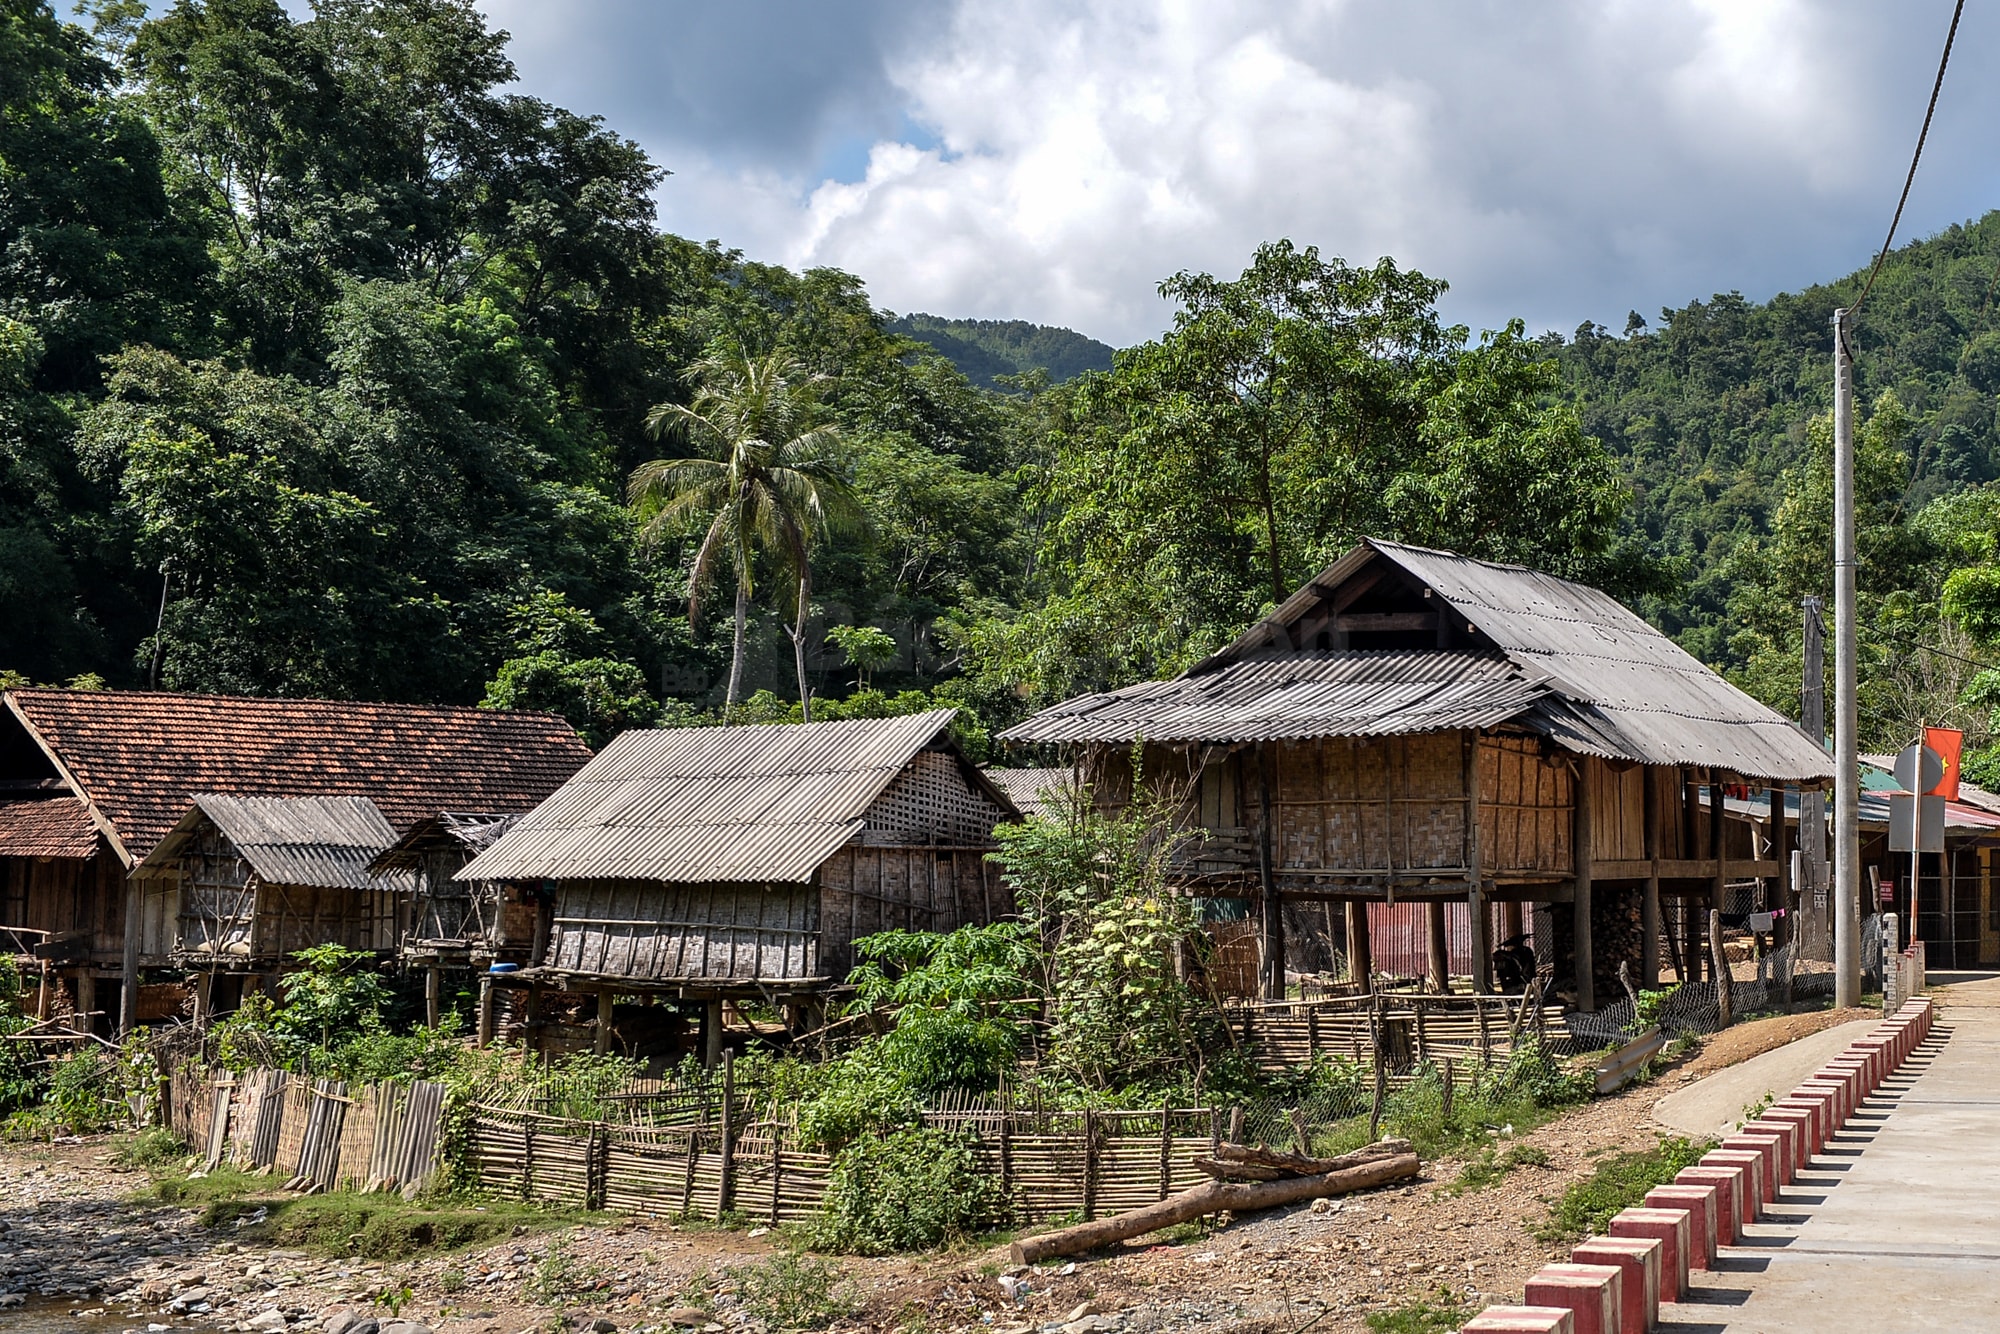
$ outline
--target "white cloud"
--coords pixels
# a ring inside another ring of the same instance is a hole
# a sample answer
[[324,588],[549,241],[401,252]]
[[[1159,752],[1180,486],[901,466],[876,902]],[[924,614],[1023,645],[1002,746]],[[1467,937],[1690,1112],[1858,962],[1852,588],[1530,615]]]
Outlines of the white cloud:
[[[823,142],[827,120],[809,99],[727,151],[670,129],[641,137],[677,174],[661,192],[665,225],[795,264],[832,264],[861,274],[879,303],[895,309],[1061,322],[1120,343],[1150,336],[1167,321],[1154,285],[1184,267],[1234,273],[1261,241],[1284,235],[1363,263],[1385,254],[1453,282],[1448,313],[1480,327],[1520,314],[1539,327],[1566,327],[1738,286],[1756,297],[1861,265],[1886,219],[1927,91],[1949,3],[1885,6],[1864,0],[1468,0],[1414,6],[1401,0],[1094,0],[960,0],[913,38],[869,2],[871,31],[887,33],[867,70],[869,106],[895,104],[920,134],[873,134],[860,180],[816,179],[796,152],[756,154],[755,142]],[[1969,20],[1912,219],[1915,232],[1983,210],[1994,179],[1977,129],[1997,109],[1979,68],[2000,37]],[[708,54],[718,70],[760,57],[730,45]],[[516,49],[532,82],[536,53]]]

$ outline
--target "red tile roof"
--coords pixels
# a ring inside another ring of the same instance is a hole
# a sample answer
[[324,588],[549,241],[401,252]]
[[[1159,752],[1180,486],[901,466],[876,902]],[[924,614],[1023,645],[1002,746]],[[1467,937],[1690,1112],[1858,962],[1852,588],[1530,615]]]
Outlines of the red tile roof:
[[0,856],[88,859],[96,855],[99,834],[83,801],[75,796],[43,799],[26,799],[0,803]]
[[186,810],[196,792],[276,797],[354,795],[369,797],[399,831],[446,809],[525,813],[552,793],[590,758],[590,752],[561,717],[455,707],[138,692],[18,690],[4,696],[116,831],[129,857],[142,859]]

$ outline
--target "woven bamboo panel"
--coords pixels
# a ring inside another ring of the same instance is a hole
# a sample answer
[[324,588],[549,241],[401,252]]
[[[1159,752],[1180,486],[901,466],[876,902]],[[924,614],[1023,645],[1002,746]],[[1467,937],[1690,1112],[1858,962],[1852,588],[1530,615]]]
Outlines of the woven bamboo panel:
[[[1278,870],[1371,874],[1464,868],[1466,856],[1463,743],[1456,732],[1380,738],[1331,738],[1273,744],[1273,855]],[[1246,802],[1246,817],[1253,825],[1262,820],[1260,802]]]
[[900,842],[937,842],[990,845],[994,826],[1006,816],[1002,808],[969,781],[955,756],[941,751],[921,751],[864,814],[864,826],[871,834],[885,834]]

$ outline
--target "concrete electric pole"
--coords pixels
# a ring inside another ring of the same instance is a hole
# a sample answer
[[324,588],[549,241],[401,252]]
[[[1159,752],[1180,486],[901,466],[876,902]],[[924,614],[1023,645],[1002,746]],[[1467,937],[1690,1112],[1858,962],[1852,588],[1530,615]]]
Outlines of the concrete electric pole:
[[1839,1007],[1856,1007],[1861,999],[1859,829],[1858,825],[1856,544],[1852,380],[1849,310],[1834,311],[1835,376],[1834,395],[1835,739],[1834,934],[1835,1004]]

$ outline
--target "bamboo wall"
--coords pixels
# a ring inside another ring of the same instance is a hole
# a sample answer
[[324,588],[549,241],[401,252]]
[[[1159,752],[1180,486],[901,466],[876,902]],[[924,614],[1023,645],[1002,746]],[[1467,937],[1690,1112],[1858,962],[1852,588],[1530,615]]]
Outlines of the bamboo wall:
[[599,880],[558,882],[552,930],[545,960],[548,966],[571,973],[638,980],[786,981],[823,976],[818,941],[820,924],[817,898],[809,887],[792,885],[700,884]]
[[965,925],[985,924],[1013,914],[1013,897],[997,866],[986,858],[991,845],[983,838],[978,845],[963,847],[914,847],[851,845],[833,853],[818,872],[820,968],[825,975],[844,979],[855,963],[851,941],[887,929],[948,932]]
[[1563,877],[1574,873],[1573,825],[1574,815],[1574,779],[1568,764],[1544,754],[1539,738],[1503,734],[1482,736],[1479,751],[1480,866],[1484,876],[1522,879]]

